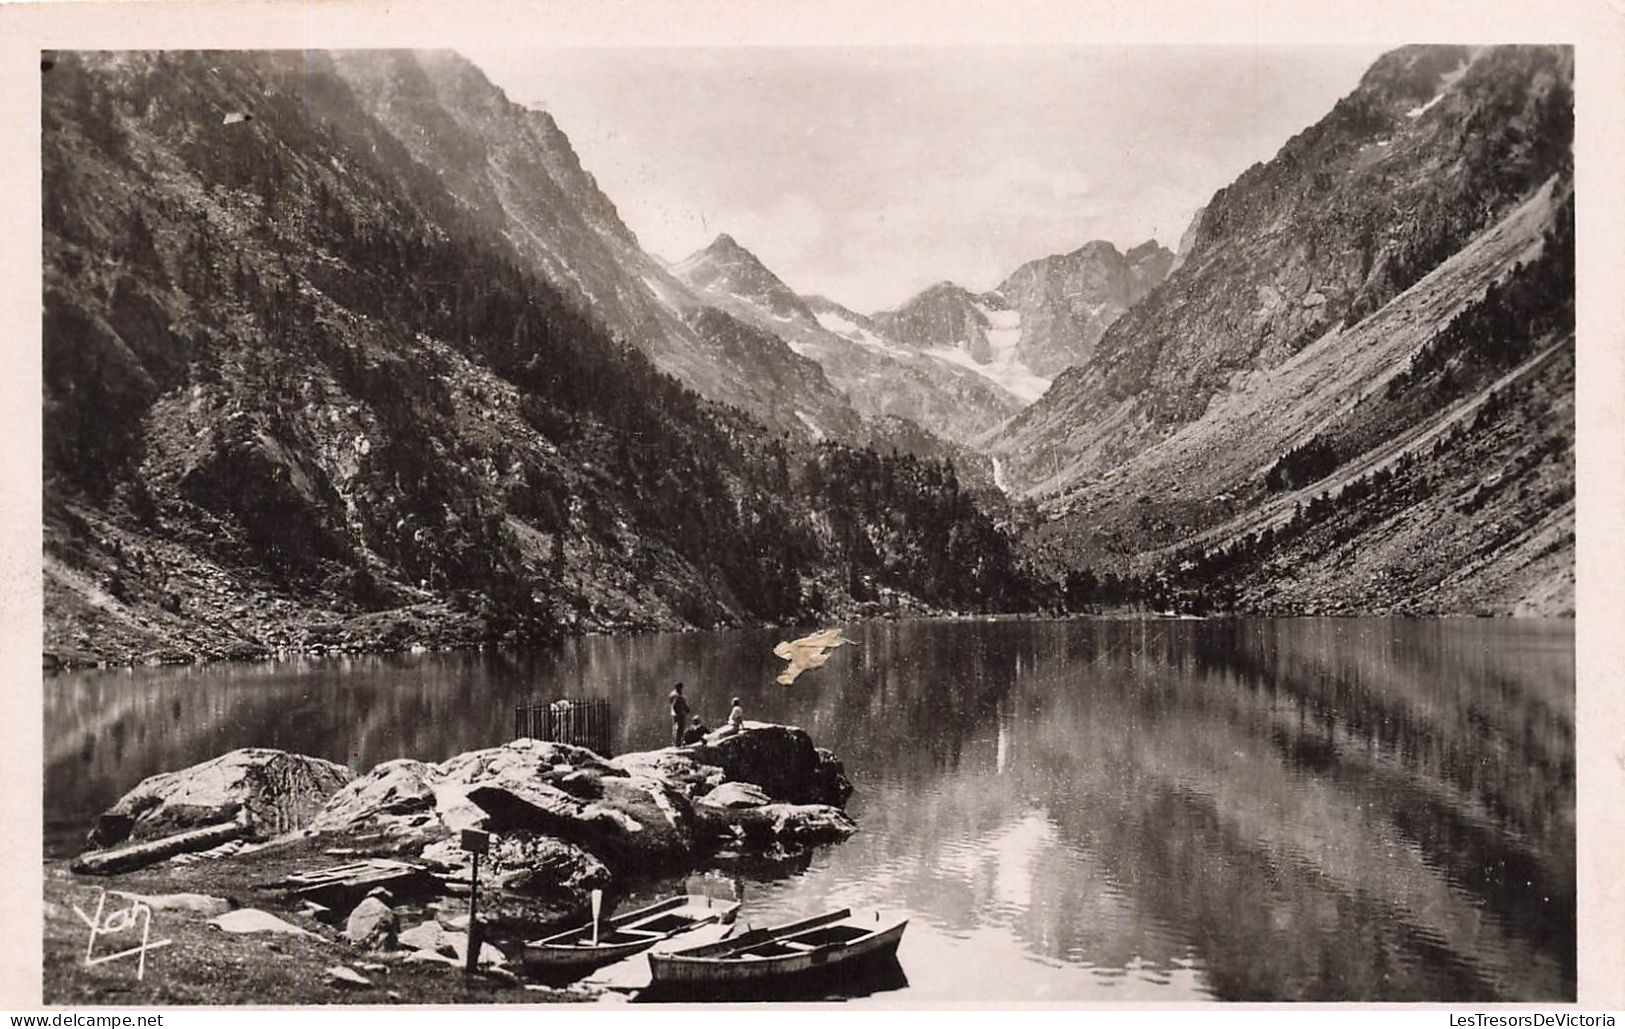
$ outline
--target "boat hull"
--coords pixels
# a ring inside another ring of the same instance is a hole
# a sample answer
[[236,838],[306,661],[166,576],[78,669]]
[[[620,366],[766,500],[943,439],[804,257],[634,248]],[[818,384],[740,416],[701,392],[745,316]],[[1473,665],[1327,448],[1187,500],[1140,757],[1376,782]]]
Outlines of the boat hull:
[[895,959],[904,926],[897,926],[893,930],[841,952],[796,954],[754,962],[737,961],[689,962],[668,960],[670,956],[650,955],[654,984],[668,986],[694,986],[753,985],[790,977],[828,972],[849,965]]
[[[880,926],[869,932],[854,919],[824,927],[805,929],[775,938],[770,934],[760,937],[755,945],[745,946],[731,953],[705,953],[720,951],[716,946],[649,956],[653,986],[660,989],[713,991],[734,988],[750,989],[785,981],[800,980],[858,966],[893,961],[907,924],[906,920]],[[817,940],[819,934],[833,931],[862,932],[854,937],[820,946],[799,941]]]

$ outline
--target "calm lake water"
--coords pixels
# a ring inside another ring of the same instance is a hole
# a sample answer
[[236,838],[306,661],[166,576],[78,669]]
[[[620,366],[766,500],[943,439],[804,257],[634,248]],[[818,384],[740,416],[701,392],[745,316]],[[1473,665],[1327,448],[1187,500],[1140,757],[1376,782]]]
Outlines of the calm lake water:
[[1573,622],[1414,619],[877,622],[847,628],[857,642],[790,687],[775,686],[777,631],[576,639],[539,651],[324,659],[255,665],[109,671],[51,676],[45,681],[46,844],[55,853],[74,850],[93,816],[141,778],[247,745],[278,747],[345,762],[359,770],[402,755],[434,760],[508,739],[516,702],[574,694],[613,700],[621,750],[654,748],[668,741],[667,689],[683,679],[695,709],[715,726],[739,694],[749,717],[802,725],[843,759],[857,790],[848,807],[861,832],[795,866],[744,868],[746,916],[755,925],[844,905],[902,910],[912,919],[898,956],[905,979],[871,984],[891,1001],[1056,1001],[1573,999],[1575,988],[1575,795]]

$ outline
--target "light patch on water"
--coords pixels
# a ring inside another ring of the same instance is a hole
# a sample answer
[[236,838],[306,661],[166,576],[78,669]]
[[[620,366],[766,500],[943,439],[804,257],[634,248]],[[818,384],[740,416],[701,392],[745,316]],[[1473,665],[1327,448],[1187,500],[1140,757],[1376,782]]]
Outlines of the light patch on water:
[[988,842],[984,852],[994,863],[994,893],[1000,903],[1013,908],[1025,909],[1034,903],[1033,876],[1032,867],[1040,850],[1057,845],[1056,828],[1044,814],[1035,811],[1029,813]]

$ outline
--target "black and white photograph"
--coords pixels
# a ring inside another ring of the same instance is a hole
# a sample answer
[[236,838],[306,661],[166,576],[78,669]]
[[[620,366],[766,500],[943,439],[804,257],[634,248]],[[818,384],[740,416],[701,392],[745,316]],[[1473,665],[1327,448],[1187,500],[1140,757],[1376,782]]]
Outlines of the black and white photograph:
[[1578,234],[1595,199],[1575,112],[1625,100],[1576,87],[1587,41],[1397,35],[1377,25],[1365,38],[922,41],[564,38],[506,28],[464,37],[155,46],[43,37],[37,51],[38,201],[38,443],[37,625],[15,688],[39,693],[39,826],[24,826],[12,860],[41,903],[39,996],[48,1006],[469,1005],[898,1007],[1336,1002],[1574,1005],[1585,997],[1582,918],[1601,903],[1582,881],[1582,736],[1579,702],[1577,536],[1618,529],[1583,506],[1577,452],[1619,451],[1619,436],[1582,436],[1576,402],[1594,352],[1619,347],[1577,317]]

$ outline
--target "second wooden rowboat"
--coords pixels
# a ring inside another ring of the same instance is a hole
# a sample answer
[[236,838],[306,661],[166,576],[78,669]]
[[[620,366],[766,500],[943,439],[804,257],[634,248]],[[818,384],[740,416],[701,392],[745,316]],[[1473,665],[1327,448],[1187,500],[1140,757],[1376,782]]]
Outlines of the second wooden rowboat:
[[873,911],[854,912],[845,909],[796,922],[747,932],[716,943],[648,956],[654,987],[714,988],[759,985],[865,962],[893,959],[907,923],[906,919],[886,918]]
[[544,975],[556,975],[584,972],[637,953],[675,935],[708,923],[731,923],[737,914],[740,904],[699,895],[681,895],[599,922],[596,929],[591,922],[552,936],[528,942],[523,949],[523,960],[527,970]]

